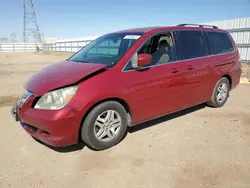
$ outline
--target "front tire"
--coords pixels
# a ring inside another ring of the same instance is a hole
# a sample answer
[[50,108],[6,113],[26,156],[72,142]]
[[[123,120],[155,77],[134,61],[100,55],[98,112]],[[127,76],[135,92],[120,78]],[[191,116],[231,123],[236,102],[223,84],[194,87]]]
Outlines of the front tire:
[[230,83],[228,79],[226,77],[222,77],[216,84],[214,89],[213,94],[211,98],[207,103],[207,105],[213,107],[217,108],[223,106],[226,102],[229,96],[230,87]]
[[128,123],[127,113],[124,107],[119,103],[115,101],[109,101],[102,103],[92,109],[85,119],[82,126],[81,131],[81,137],[85,144],[92,149],[97,150],[103,150],[111,147],[119,143],[122,139],[126,132]]

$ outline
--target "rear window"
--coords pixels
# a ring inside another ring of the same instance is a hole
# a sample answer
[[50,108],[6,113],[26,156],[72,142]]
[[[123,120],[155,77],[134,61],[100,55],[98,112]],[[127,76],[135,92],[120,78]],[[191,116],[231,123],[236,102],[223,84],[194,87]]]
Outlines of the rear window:
[[178,38],[176,42],[178,46],[177,47],[177,51],[179,55],[178,59],[181,60],[189,59],[194,58],[202,57],[207,55],[207,53],[206,44],[203,35],[204,34],[200,31],[177,31],[177,38]]
[[228,34],[220,32],[207,32],[208,35],[211,41],[212,46],[213,50],[213,54],[217,54],[226,53],[232,52],[234,50],[232,42],[229,37]]

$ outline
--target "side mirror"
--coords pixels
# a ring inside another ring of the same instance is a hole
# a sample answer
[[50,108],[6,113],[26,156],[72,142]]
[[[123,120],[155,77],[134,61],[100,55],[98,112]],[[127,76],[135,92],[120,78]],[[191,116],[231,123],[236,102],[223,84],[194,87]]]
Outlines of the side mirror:
[[152,55],[148,53],[142,53],[144,54],[139,54],[138,57],[138,67],[143,67],[149,65],[151,63]]

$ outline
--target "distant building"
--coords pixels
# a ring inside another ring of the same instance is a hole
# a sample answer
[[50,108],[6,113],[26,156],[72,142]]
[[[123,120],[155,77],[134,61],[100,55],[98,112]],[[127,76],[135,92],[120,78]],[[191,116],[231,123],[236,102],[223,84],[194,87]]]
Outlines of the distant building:
[[74,38],[68,39],[58,40],[55,42],[65,42],[80,41],[89,41],[87,40],[91,41],[94,40],[100,36],[86,36],[84,37]]
[[57,42],[57,38],[53,37],[55,38],[51,37],[45,37],[44,39],[44,43],[53,43]]

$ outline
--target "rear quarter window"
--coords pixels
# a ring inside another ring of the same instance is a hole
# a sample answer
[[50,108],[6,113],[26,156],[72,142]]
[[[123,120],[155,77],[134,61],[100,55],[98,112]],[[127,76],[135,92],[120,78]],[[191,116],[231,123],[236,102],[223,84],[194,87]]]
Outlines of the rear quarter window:
[[217,54],[233,52],[234,48],[232,42],[229,37],[227,33],[219,32],[209,32],[211,31],[207,32],[207,33],[210,39],[213,51],[213,54]]

